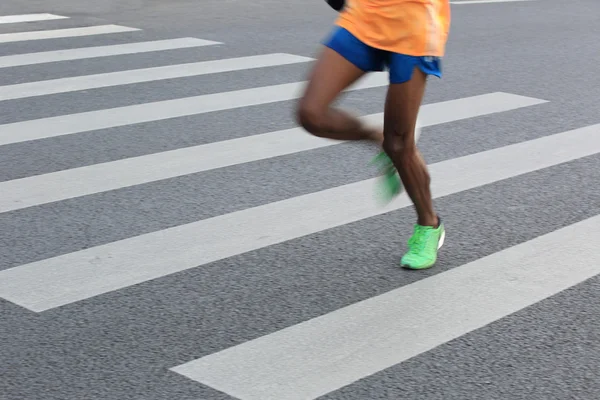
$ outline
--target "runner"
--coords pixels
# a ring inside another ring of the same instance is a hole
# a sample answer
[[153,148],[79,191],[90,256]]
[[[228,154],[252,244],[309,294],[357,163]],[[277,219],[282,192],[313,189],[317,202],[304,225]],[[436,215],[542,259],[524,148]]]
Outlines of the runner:
[[[418,113],[423,97],[428,75],[441,76],[441,58],[444,54],[450,25],[450,11],[449,0],[350,0],[344,4],[343,0],[326,0],[331,7],[340,11],[336,25],[311,73],[306,90],[298,105],[297,116],[299,124],[312,135],[337,140],[360,140],[374,142],[382,151],[374,160],[382,174],[382,185],[389,200],[400,193],[404,187],[415,206],[417,218],[413,234],[408,242],[408,250],[400,261],[402,267],[412,269],[425,269],[433,266],[445,237],[444,227],[433,207],[430,189],[430,176],[415,142],[415,131]],[[389,70],[390,83],[386,98],[383,130],[368,128],[359,119],[330,105],[341,92],[368,72],[385,70]]]

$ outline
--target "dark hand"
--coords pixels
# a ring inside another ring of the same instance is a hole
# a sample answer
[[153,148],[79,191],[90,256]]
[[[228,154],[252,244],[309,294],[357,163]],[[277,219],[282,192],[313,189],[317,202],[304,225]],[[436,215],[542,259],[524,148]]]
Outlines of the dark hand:
[[331,7],[338,12],[342,10],[345,4],[345,0],[326,0],[326,1],[330,7]]

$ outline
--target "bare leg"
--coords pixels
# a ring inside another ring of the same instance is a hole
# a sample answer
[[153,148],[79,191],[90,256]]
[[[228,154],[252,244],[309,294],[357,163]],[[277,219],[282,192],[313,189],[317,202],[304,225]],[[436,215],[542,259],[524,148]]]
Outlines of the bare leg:
[[384,140],[383,147],[385,151],[392,160],[400,176],[407,193],[413,202],[418,216],[418,225],[437,227],[439,220],[433,208],[430,187],[430,177],[425,163],[415,144],[415,129],[419,108],[421,104],[425,89],[427,76],[416,67],[410,81],[400,84],[391,84],[388,91],[385,108],[384,129]]
[[383,132],[379,129],[366,127],[359,119],[345,112],[331,107],[331,103],[336,99],[341,92],[364,75],[362,71],[330,48],[325,48],[310,76],[309,83],[303,96],[298,105],[297,112],[297,119],[299,124],[310,133],[316,136],[337,140],[369,140],[381,145],[383,141]]

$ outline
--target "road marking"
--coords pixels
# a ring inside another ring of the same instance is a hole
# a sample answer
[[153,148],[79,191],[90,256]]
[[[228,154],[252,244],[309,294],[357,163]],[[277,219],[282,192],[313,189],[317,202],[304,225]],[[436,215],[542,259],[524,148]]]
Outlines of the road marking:
[[[5,270],[0,272],[0,297],[33,311],[41,312],[230,257],[382,214],[412,205],[405,194],[386,206],[381,208],[373,198],[375,178],[235,212],[98,246]],[[437,163],[429,167],[433,180],[432,192],[435,198],[449,195],[598,153],[600,149],[600,124]]]
[[16,15],[0,16],[0,24],[5,24],[27,22],[31,22],[49,20],[68,19],[69,17],[62,16],[44,13],[40,13],[38,14],[30,14]]
[[537,1],[535,0],[464,0],[462,1],[451,1],[450,4],[457,5],[481,4],[492,3],[501,3],[518,2],[522,2]]
[[144,53],[204,46],[218,45],[223,43],[206,40],[193,38],[179,38],[174,39],[123,44],[80,48],[32,53],[4,56],[0,57],[0,68],[14,67],[19,66],[57,62],[122,55]]
[[211,74],[234,71],[245,70],[313,61],[311,58],[282,53],[269,54],[199,62],[157,67],[81,76],[0,86],[0,101],[63,93],[130,84]]
[[[284,130],[136,157],[8,181],[0,182],[0,212],[6,212],[53,202],[200,172],[335,145],[341,142],[319,138],[309,135],[300,127]],[[420,112],[419,118],[422,126],[429,126],[541,104],[547,101],[505,93],[488,94],[424,105]],[[383,125],[383,114],[379,113],[362,117],[368,124]]]
[[428,351],[534,304],[600,274],[600,216],[596,216],[467,264],[351,305],[321,316],[173,368],[172,371],[242,400],[305,400],[314,399]]
[[[306,82],[295,82],[284,84],[268,86],[162,101],[89,112],[52,117],[0,125],[0,145],[8,144],[54,137],[102,129],[199,114],[290,100],[300,97]],[[382,72],[369,75],[355,83],[348,91],[388,86],[388,75]]]
[[52,30],[48,30],[25,32],[0,34],[0,43],[4,43],[26,41],[49,39],[68,38],[84,36],[105,34],[129,32],[134,31],[139,31],[140,29],[114,25],[103,25],[101,26],[97,26],[74,28]]

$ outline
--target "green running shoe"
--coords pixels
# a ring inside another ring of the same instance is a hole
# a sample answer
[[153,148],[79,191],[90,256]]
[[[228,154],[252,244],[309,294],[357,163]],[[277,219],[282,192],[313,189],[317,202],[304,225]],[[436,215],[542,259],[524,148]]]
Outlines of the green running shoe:
[[434,228],[430,226],[422,226],[415,223],[414,232],[408,243],[409,251],[401,258],[401,267],[408,269],[418,270],[431,268],[436,262],[439,248],[441,248],[445,239],[445,230],[443,224],[440,219],[438,228]]
[[379,200],[383,203],[388,203],[403,191],[403,186],[398,173],[392,161],[385,152],[381,151],[371,162],[370,165],[376,165],[381,175],[379,182]]

